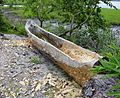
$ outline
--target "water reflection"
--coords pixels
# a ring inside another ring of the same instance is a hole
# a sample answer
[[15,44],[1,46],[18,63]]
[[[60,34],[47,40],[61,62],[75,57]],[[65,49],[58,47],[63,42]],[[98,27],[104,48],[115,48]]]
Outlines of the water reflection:
[[[116,5],[116,8],[120,9],[120,1],[111,1],[111,2],[115,7]],[[100,2],[99,6],[103,8],[112,8],[102,2]]]

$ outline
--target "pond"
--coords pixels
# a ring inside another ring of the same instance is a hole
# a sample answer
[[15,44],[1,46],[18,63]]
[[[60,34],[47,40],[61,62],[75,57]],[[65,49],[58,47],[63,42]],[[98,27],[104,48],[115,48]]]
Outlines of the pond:
[[[111,3],[119,9],[120,9],[120,1],[111,1]],[[103,8],[111,8],[109,6],[102,2],[100,2],[99,6]]]

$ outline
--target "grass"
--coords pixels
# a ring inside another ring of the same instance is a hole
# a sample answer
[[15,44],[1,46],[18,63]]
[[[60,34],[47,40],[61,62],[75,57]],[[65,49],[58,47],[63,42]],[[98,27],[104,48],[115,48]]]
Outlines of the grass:
[[[25,29],[23,24],[20,22],[16,23],[15,28],[12,24],[11,21],[8,20],[5,16],[1,15],[3,25],[0,25],[0,32],[10,34],[22,35],[26,35]],[[16,13],[16,15],[21,17],[23,18],[25,17],[22,17],[23,12],[22,14],[23,9],[21,8],[13,8],[0,6],[0,9],[9,9],[7,10],[11,9],[12,10],[15,15]],[[19,13],[22,15],[17,14]],[[1,13],[0,12],[0,14],[1,14]]]
[[120,25],[120,9],[118,10],[105,8],[102,8],[101,13],[103,15],[107,22],[113,25]]
[[35,64],[37,64],[41,63],[41,61],[39,57],[35,56],[31,57],[31,60],[30,61]]

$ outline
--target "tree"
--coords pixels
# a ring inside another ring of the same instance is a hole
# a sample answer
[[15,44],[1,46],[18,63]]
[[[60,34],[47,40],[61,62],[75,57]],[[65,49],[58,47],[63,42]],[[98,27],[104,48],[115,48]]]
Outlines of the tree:
[[[29,14],[27,15],[30,17],[35,17],[39,19],[41,23],[41,27],[42,27],[42,23],[47,19],[52,19],[62,20],[63,23],[68,22],[71,24],[71,29],[67,31],[63,34],[60,36],[70,33],[70,36],[73,31],[74,30],[82,27],[82,25],[87,25],[91,30],[96,27],[97,28],[101,28],[105,27],[101,25],[105,24],[104,23],[103,19],[100,14],[101,8],[98,6],[99,2],[100,1],[104,2],[105,3],[110,6],[112,6],[112,4],[108,1],[112,1],[110,0],[23,0],[21,1],[24,1],[25,5],[25,12]],[[7,1],[12,3],[15,2],[19,2],[17,1],[19,0],[7,0]],[[75,26],[73,25],[74,23],[75,25]],[[60,19],[58,19],[59,17]]]
[[48,13],[52,11],[52,7],[51,6],[54,1],[55,0],[25,0],[25,12],[28,12],[28,16],[31,17],[38,18],[40,20],[41,24],[40,26],[42,27],[43,20],[44,22],[46,19],[50,19],[48,14],[50,14]]
[[[60,36],[64,36],[68,33],[70,33],[70,35],[72,34],[73,30],[77,29],[81,29],[81,28],[83,25],[87,27],[91,33],[92,31],[94,34],[97,29],[98,31],[98,27],[100,29],[105,29],[105,22],[101,14],[100,15],[101,9],[98,5],[100,1],[100,0],[62,0],[62,2],[59,2],[59,0],[57,0],[59,3],[60,4],[56,6],[61,6],[62,4],[62,7],[60,7],[62,11],[63,12],[59,14],[65,17],[65,22],[69,22],[71,25],[71,26],[70,30],[67,31],[60,35]],[[112,7],[115,7],[108,1],[112,1],[110,0],[101,0],[103,2]],[[74,24],[76,25],[73,25]]]
[[[55,20],[59,23],[64,24],[69,24],[70,26],[68,30],[68,28],[58,36],[64,37],[69,39],[75,36],[74,40],[75,39],[79,39],[81,37],[79,37],[80,35],[79,34],[75,35],[74,33],[79,31],[84,27],[87,31],[86,32],[92,42],[92,43],[96,43],[96,45],[99,45],[100,42],[99,37],[98,30],[104,30],[106,29],[106,25],[105,21],[103,17],[100,13],[101,11],[101,9],[98,5],[100,2],[101,1],[110,6],[116,8],[109,2],[112,0],[21,0],[24,2],[24,6],[25,16],[27,13],[27,17],[30,18],[37,18],[40,20],[41,24],[40,26],[43,27],[43,22],[47,20]],[[99,46],[94,46],[97,47]],[[80,33],[82,32],[78,32]]]

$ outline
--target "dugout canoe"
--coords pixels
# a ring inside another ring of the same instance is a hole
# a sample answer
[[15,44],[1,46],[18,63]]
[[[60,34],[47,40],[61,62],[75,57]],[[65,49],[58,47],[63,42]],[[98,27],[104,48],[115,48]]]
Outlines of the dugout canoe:
[[47,31],[42,28],[38,25],[36,21],[30,19],[26,22],[25,29],[33,45],[34,46],[42,52],[48,55],[48,57],[50,57],[52,61],[58,65],[66,72],[72,77],[73,77],[75,81],[81,85],[84,85],[93,75],[90,69],[101,57],[100,55],[87,49],[81,47],[69,41],[55,35],[54,34]]

